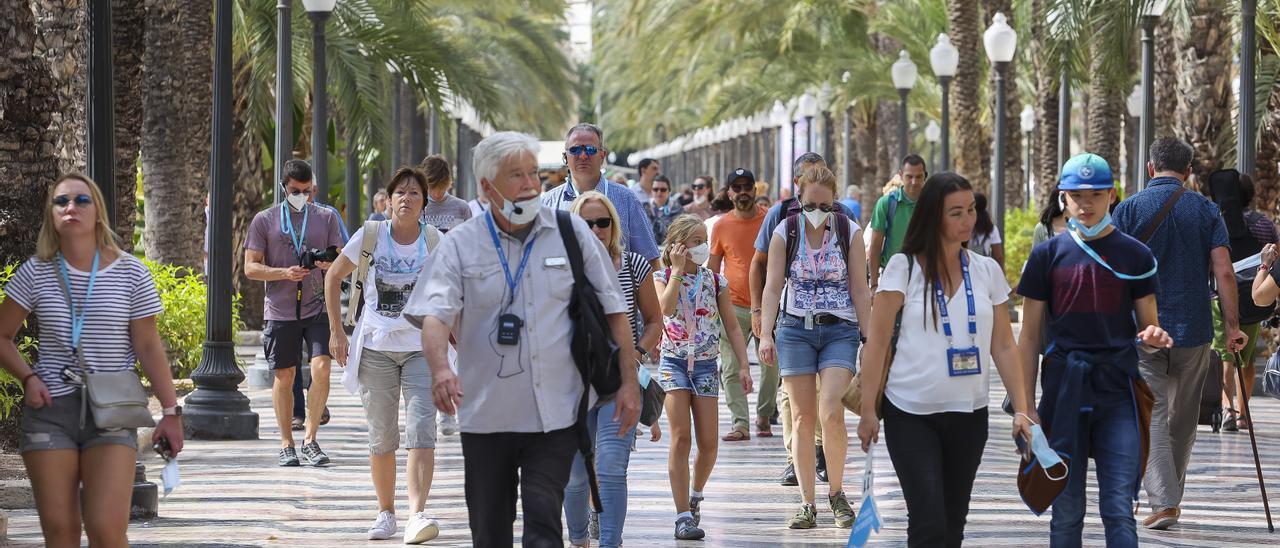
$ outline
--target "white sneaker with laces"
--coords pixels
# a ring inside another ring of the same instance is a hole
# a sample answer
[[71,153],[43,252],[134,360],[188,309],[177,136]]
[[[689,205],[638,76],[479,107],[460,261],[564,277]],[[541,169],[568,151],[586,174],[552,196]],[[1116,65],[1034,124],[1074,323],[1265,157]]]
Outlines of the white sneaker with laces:
[[407,525],[404,540],[404,544],[420,544],[436,538],[439,534],[439,525],[437,521],[428,517],[425,511],[412,514]]
[[441,413],[440,429],[442,434],[446,436],[451,436],[457,434],[459,430],[458,424],[456,416]]
[[397,521],[394,513],[387,511],[381,511],[368,531],[368,540],[385,540],[390,538],[397,532]]

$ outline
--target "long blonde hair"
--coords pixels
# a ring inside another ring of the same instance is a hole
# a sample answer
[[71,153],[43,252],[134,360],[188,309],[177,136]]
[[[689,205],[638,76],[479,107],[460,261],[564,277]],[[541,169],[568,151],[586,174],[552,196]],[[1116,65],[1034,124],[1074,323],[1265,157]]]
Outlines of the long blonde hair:
[[704,221],[698,217],[691,214],[682,214],[674,219],[668,227],[661,257],[663,264],[668,267],[672,266],[671,259],[669,253],[674,243],[681,243],[692,237],[699,227],[705,227]]
[[570,212],[581,217],[581,210],[587,202],[596,201],[601,202],[608,211],[611,219],[611,230],[607,249],[611,257],[615,259],[619,258],[623,252],[622,235],[619,215],[615,207],[605,194],[593,190],[582,193],[572,202]]
[[49,186],[45,203],[45,213],[36,245],[36,256],[43,261],[51,261],[60,250],[60,235],[56,229],[53,211],[56,188],[63,182],[69,180],[77,180],[85,183],[89,190],[96,216],[94,226],[96,246],[99,250],[120,253],[120,249],[117,243],[117,237],[108,224],[105,200],[98,185],[84,173],[72,172],[63,175],[57,179],[55,183]]

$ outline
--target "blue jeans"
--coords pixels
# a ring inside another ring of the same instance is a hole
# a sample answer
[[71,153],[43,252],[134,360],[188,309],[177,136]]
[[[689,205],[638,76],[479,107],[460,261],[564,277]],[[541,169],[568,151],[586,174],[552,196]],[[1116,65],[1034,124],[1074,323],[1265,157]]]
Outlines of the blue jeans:
[[[599,547],[603,548],[619,546],[622,542],[622,532],[627,509],[627,470],[635,434],[634,427],[620,438],[617,433],[619,423],[613,421],[616,405],[611,401],[588,412],[588,421],[595,444],[595,463],[603,512],[599,515],[600,531]],[[591,510],[589,501],[590,491],[582,453],[576,452],[569,480],[565,490],[564,510],[570,541],[581,545],[588,537],[588,521]]]
[[1109,548],[1137,547],[1138,543],[1132,503],[1137,486],[1140,455],[1140,434],[1138,430],[1132,400],[1126,397],[1121,401],[1100,402],[1095,404],[1092,412],[1081,414],[1075,455],[1071,458],[1068,484],[1062,493],[1052,504],[1051,547],[1080,547],[1082,542],[1083,521],[1087,503],[1085,492],[1089,455],[1094,458],[1099,492],[1099,511],[1104,526],[1106,543]]

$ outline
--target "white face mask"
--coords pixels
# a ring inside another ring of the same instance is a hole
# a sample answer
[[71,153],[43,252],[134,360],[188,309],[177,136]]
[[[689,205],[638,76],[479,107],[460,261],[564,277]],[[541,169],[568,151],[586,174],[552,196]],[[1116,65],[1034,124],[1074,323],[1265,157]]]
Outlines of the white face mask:
[[500,214],[513,224],[522,225],[532,222],[537,216],[541,208],[542,204],[539,195],[532,198],[514,203],[502,196],[502,207],[498,210]]
[[818,210],[813,211],[804,211],[803,213],[813,227],[822,227],[826,222],[827,218],[831,213]]
[[695,263],[701,265],[708,261],[710,254],[710,249],[708,243],[705,242],[688,250],[691,260]]
[[302,211],[308,201],[308,195],[304,193],[300,194],[289,194],[286,199],[290,207],[295,211]]

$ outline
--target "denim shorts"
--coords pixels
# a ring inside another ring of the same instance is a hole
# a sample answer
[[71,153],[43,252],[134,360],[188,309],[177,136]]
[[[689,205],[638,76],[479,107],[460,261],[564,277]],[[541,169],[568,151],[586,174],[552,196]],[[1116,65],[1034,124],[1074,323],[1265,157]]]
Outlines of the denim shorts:
[[782,313],[776,323],[775,340],[781,376],[813,375],[826,368],[837,367],[848,369],[852,373],[856,372],[855,362],[860,344],[860,332],[856,323],[843,321],[834,324],[814,325],[813,329],[805,329],[802,319]]
[[394,452],[399,448],[400,432],[398,416],[401,395],[404,399],[406,448],[411,449],[436,447],[436,410],[432,397],[432,378],[423,353],[419,351],[409,352],[378,351],[365,348],[361,353],[359,368],[360,394],[367,417],[370,455],[381,455]]
[[694,362],[694,368],[692,377],[689,373],[687,359],[663,356],[659,366],[657,379],[661,387],[667,392],[674,390],[690,390],[695,396],[719,397],[720,377],[717,359],[698,360]]
[[19,453],[34,451],[70,449],[82,451],[101,445],[115,444],[137,449],[136,429],[129,428],[113,429],[100,429],[94,423],[92,410],[88,410],[84,427],[80,426],[81,408],[81,391],[77,390],[73,393],[53,398],[52,403],[37,410],[24,405],[20,424],[22,435],[19,441]]

